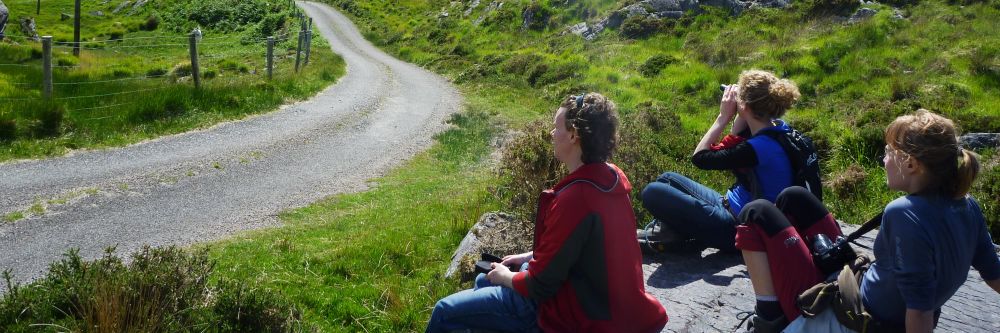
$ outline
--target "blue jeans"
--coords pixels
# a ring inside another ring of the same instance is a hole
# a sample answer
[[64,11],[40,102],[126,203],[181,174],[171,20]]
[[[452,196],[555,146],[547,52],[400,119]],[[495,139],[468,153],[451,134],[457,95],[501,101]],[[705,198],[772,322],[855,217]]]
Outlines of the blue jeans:
[[721,195],[717,192],[688,178],[674,172],[665,172],[656,181],[647,185],[641,193],[641,200],[644,206],[655,218],[682,235],[693,238],[707,246],[729,251],[735,250],[734,244],[736,220],[732,213],[724,206]]
[[538,332],[536,302],[522,296],[512,289],[491,284],[484,274],[479,274],[476,279],[474,288],[461,291],[441,299],[436,304],[425,332],[446,332],[465,329],[479,329],[492,331],[513,332]]

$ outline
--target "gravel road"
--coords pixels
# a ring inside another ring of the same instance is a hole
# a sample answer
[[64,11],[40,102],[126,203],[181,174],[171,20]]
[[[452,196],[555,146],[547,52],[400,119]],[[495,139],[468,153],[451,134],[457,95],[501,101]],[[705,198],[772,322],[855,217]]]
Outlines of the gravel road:
[[38,277],[69,248],[78,248],[85,258],[97,258],[107,246],[117,246],[118,253],[131,253],[146,244],[157,246],[189,243],[221,238],[239,231],[277,225],[276,214],[286,209],[305,205],[332,194],[365,190],[367,179],[380,175],[430,145],[434,134],[446,128],[445,119],[462,105],[461,95],[445,78],[389,56],[368,43],[346,17],[325,4],[298,2],[333,48],[347,63],[347,73],[342,79],[310,100],[283,107],[278,111],[193,132],[175,135],[116,149],[76,152],[65,157],[0,164],[0,216],[15,212],[29,212],[28,217],[11,223],[0,222],[0,269],[12,269],[17,281],[24,282]]

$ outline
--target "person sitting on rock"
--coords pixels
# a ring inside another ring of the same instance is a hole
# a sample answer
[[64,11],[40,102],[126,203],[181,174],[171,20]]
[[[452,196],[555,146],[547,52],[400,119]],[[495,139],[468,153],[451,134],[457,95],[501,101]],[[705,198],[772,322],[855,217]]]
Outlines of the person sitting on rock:
[[925,110],[919,110],[914,114],[897,117],[886,130],[884,166],[889,189],[907,193],[886,205],[881,220],[881,228],[874,242],[874,260],[867,269],[858,268],[854,273],[861,277],[860,289],[848,290],[841,284],[840,294],[860,294],[860,301],[864,314],[854,313],[851,317],[870,316],[864,327],[838,321],[832,306],[810,319],[801,316],[796,297],[825,278],[817,267],[807,245],[821,232],[833,240],[840,231],[831,215],[810,193],[800,188],[787,190],[779,196],[776,205],[758,199],[745,206],[739,217],[743,223],[737,229],[736,246],[742,251],[757,299],[756,309],[751,324],[753,332],[833,332],[867,331],[874,332],[932,332],[941,308],[966,280],[970,266],[975,267],[989,286],[1000,293],[1000,260],[997,256],[979,204],[968,193],[979,169],[977,156],[958,145],[955,125],[951,120]]
[[[627,177],[616,165],[608,163],[617,143],[617,117],[615,104],[597,92],[580,96],[570,96],[557,108],[551,133],[555,157],[569,170],[569,174],[539,197],[532,252],[507,256],[488,273],[477,276],[474,289],[464,290],[441,299],[434,307],[426,332],[444,332],[468,329],[496,331],[593,332],[659,332],[668,320],[665,309],[655,298],[645,292],[640,251],[634,233],[635,219],[629,196],[631,186]],[[513,273],[506,265],[520,266],[527,263],[526,269]]]
[[[735,250],[733,243],[737,216],[745,204],[755,199],[761,198],[773,201],[780,192],[793,184],[793,171],[790,159],[779,142],[764,132],[771,131],[786,133],[791,131],[791,127],[780,119],[798,98],[800,94],[795,84],[787,79],[779,79],[772,73],[759,70],[749,70],[741,73],[737,84],[725,88],[721,102],[719,115],[695,148],[692,161],[696,167],[708,170],[732,170],[738,181],[723,195],[678,173],[666,172],[644,188],[640,196],[643,206],[656,218],[650,225],[637,231],[638,238],[644,241],[665,243],[692,238],[706,246],[729,251]],[[731,133],[718,144],[714,144],[731,121],[732,125]]]

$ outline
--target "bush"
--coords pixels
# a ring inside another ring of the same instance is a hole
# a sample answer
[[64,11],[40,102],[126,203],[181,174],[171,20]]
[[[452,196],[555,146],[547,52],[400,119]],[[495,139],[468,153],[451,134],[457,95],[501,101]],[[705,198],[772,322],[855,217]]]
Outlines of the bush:
[[207,69],[202,73],[202,77],[206,79],[212,79],[218,76],[218,72],[212,69]]
[[643,76],[649,78],[653,77],[657,75],[668,65],[676,62],[676,59],[672,57],[667,55],[660,54],[649,58],[649,59],[640,66],[639,71]]
[[125,32],[126,31],[120,30],[114,30],[109,33],[109,40],[113,41],[117,41],[123,39]]
[[830,188],[837,197],[842,198],[850,198],[857,195],[864,195],[863,187],[867,176],[865,169],[856,164],[853,164],[847,168],[833,175],[832,179],[828,179],[824,184]]
[[554,186],[556,181],[566,175],[566,171],[554,156],[551,143],[551,120],[546,119],[535,121],[527,124],[522,132],[503,148],[498,173],[502,181],[494,191],[506,201],[514,213],[526,217],[528,221],[533,221],[539,193],[544,190]]
[[158,17],[154,15],[149,15],[144,22],[139,24],[139,29],[146,31],[152,31],[156,30],[159,26],[160,21]]
[[188,252],[175,247],[159,248],[145,247],[131,256],[128,263],[113,254],[114,249],[108,249],[102,258],[92,261],[84,261],[75,250],[69,251],[63,259],[51,265],[46,276],[26,286],[12,284],[7,274],[8,290],[0,299],[0,332],[35,332],[39,324],[61,327],[68,331],[89,332],[275,332],[302,331],[300,311],[288,304],[280,295],[258,289],[244,281],[223,281],[214,286],[209,283],[214,266],[205,251]]
[[972,191],[973,196],[980,202],[988,226],[995,243],[1000,235],[1000,154],[996,154],[991,161],[980,161],[983,166],[980,176]]
[[859,7],[861,3],[860,0],[807,0],[802,3],[810,13],[821,15],[829,14],[834,15],[850,15],[855,9]]
[[149,69],[146,73],[147,76],[153,77],[157,77],[166,75],[168,72],[168,70],[163,68],[151,68],[153,69]]
[[52,102],[43,101],[35,103],[29,109],[34,110],[34,116],[37,120],[31,127],[31,133],[36,137],[52,137],[60,135],[65,112],[65,108],[63,104]]
[[192,75],[192,67],[190,62],[183,62],[175,65],[171,72],[172,76],[176,78],[184,77]]
[[523,26],[528,29],[539,31],[543,30],[548,27],[553,13],[551,9],[537,2],[533,2],[526,7],[522,15],[524,19]]
[[16,137],[16,121],[13,119],[0,119],[0,141],[13,141]]
[[637,15],[625,19],[621,26],[621,34],[626,37],[636,39],[648,37],[658,32],[663,26],[662,20],[645,16]]
[[842,141],[838,148],[838,152],[843,160],[862,164],[863,166],[876,167],[881,166],[882,162],[880,156],[884,156],[884,130],[885,126],[874,124],[868,124],[842,137]]

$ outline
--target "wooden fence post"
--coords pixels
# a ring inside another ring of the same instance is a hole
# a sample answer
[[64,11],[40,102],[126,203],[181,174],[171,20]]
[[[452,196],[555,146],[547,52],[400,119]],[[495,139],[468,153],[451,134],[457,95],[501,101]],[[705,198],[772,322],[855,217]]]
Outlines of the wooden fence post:
[[266,55],[267,71],[267,76],[270,81],[273,77],[273,49],[275,40],[273,36],[269,36],[267,39],[267,51]]
[[200,73],[198,60],[197,41],[197,36],[193,31],[189,36],[190,55],[191,65],[191,70],[195,86],[196,89],[200,89]]
[[308,30],[306,34],[305,53],[304,66],[309,64],[311,45],[312,31]]
[[42,36],[43,58],[43,96],[46,98],[51,98],[53,90],[52,69],[52,36]]
[[305,36],[305,32],[301,29],[298,35],[298,42],[296,54],[295,68],[295,72],[298,72],[300,67],[301,56],[302,50],[303,40]]
[[74,29],[74,45],[73,52],[74,56],[79,57],[80,53],[80,43],[81,9],[81,0],[75,0],[75,4]]

